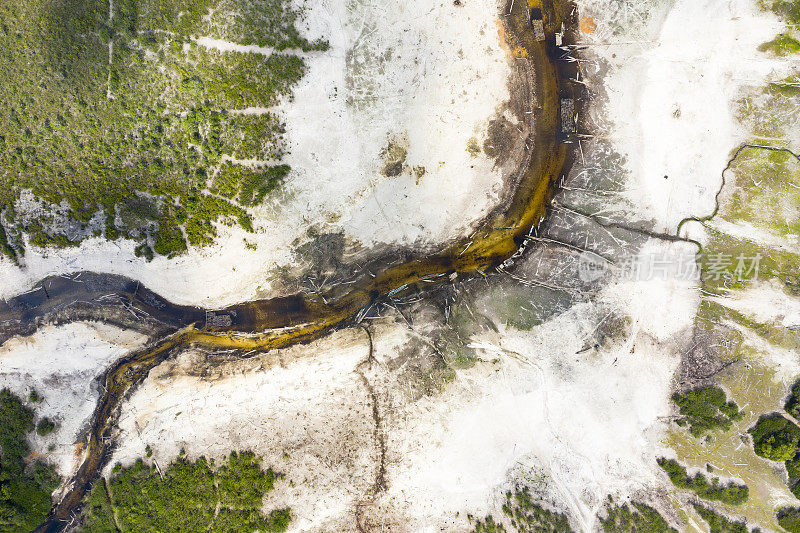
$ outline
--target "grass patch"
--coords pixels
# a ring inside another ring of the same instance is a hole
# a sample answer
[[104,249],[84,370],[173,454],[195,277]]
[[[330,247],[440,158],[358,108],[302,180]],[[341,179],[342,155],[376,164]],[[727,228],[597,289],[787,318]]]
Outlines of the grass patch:
[[758,50],[763,52],[770,51],[779,56],[784,56],[800,52],[800,42],[799,42],[788,34],[780,34],[774,39],[759,46]]

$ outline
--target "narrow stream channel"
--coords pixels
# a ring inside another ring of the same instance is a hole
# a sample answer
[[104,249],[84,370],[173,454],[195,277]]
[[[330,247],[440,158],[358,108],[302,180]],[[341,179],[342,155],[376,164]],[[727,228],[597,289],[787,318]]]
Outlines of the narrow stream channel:
[[[104,305],[131,307],[168,326],[173,333],[115,363],[101,378],[105,390],[94,412],[87,442],[86,457],[71,482],[68,492],[53,508],[47,520],[36,532],[55,532],[67,528],[77,518],[84,497],[112,455],[115,418],[122,401],[146,378],[150,370],[178,351],[190,345],[261,352],[311,341],[336,329],[359,322],[374,304],[407,291],[424,292],[455,280],[490,271],[523,252],[529,237],[543,218],[550,199],[560,177],[568,170],[573,156],[568,136],[573,129],[572,105],[581,98],[581,86],[568,81],[576,77],[577,62],[565,60],[568,49],[556,46],[556,33],[564,29],[563,43],[574,42],[576,23],[573,5],[567,0],[508,0],[503,16],[509,46],[528,77],[526,100],[533,133],[527,159],[519,171],[510,203],[498,207],[484,219],[478,231],[469,238],[459,240],[438,253],[399,261],[395,258],[376,259],[362,269],[354,280],[337,286],[322,294],[305,294],[241,303],[217,311],[175,305],[130,279],[108,274],[88,273],[47,278],[29,292],[0,304],[0,343],[14,335],[27,334],[54,315],[79,303],[87,309],[81,319],[104,320]],[[97,316],[85,317],[86,311]]]

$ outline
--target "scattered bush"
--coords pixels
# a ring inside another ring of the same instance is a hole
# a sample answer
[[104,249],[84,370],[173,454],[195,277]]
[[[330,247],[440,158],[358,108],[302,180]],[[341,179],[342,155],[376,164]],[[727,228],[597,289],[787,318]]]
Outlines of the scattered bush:
[[707,500],[718,501],[730,505],[739,505],[747,501],[749,494],[748,486],[734,483],[720,484],[719,478],[713,477],[710,482],[700,471],[693,476],[688,475],[686,468],[673,459],[658,458],[657,463],[668,475],[671,481],[676,487],[693,491],[700,497]]
[[474,533],[502,533],[506,531],[506,530],[502,523],[496,523],[491,515],[485,517],[484,521],[478,520],[475,526]]
[[503,513],[509,517],[513,526],[521,531],[536,531],[558,533],[570,533],[572,530],[566,515],[546,509],[539,504],[535,503],[527,487],[517,487],[514,492],[506,492],[506,502],[503,506]]
[[698,504],[693,504],[694,509],[709,525],[710,533],[748,533],[745,522],[734,522],[729,520],[723,516],[708,508]]
[[676,529],[670,526],[668,522],[653,508],[642,503],[631,502],[631,508],[625,502],[620,506],[612,505],[613,501],[609,496],[609,502],[606,508],[606,518],[601,518],[600,521],[604,531],[608,533],[677,533]]
[[56,424],[49,419],[45,417],[40,420],[39,421],[36,426],[36,432],[41,436],[45,436],[49,434],[56,428]]
[[[528,487],[517,486],[514,491],[506,492],[506,501],[503,506],[503,512],[513,531],[524,532],[559,533],[572,533],[568,518],[565,514],[552,511],[535,502]],[[489,514],[483,520],[477,519],[473,533],[498,533],[507,531],[503,521],[497,520]]]

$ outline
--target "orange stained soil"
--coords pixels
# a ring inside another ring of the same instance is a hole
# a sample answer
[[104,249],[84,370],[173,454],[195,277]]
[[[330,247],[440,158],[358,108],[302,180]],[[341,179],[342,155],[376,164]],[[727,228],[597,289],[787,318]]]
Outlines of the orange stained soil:
[[587,34],[595,33],[597,26],[592,17],[583,17],[580,19],[579,26],[580,32]]
[[498,18],[495,21],[497,28],[498,37],[501,47],[509,53],[510,53],[509,45],[507,41],[506,33],[504,25],[502,20]]

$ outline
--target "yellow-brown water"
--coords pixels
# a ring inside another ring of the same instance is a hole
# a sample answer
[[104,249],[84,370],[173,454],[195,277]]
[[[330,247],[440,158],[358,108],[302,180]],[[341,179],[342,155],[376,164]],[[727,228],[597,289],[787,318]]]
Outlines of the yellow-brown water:
[[[86,449],[86,456],[75,477],[70,490],[54,509],[48,521],[36,531],[57,531],[63,529],[81,505],[82,500],[111,454],[110,439],[116,411],[124,397],[146,377],[150,370],[177,350],[192,345],[221,349],[233,348],[245,351],[267,351],[313,340],[335,329],[351,323],[365,308],[379,299],[402,288],[425,288],[448,282],[454,276],[465,277],[494,268],[517,252],[531,228],[537,225],[544,216],[553,187],[564,171],[570,158],[569,146],[558,141],[560,129],[560,99],[565,96],[572,98],[571,88],[565,81],[573,75],[574,64],[555,60],[554,34],[565,22],[569,34],[575,21],[568,16],[573,7],[563,0],[530,0],[526,2],[508,2],[502,19],[503,29],[515,61],[528,61],[536,106],[533,116],[534,140],[525,166],[508,205],[498,208],[486,218],[478,231],[470,237],[457,241],[440,252],[385,266],[373,274],[365,273],[354,282],[319,295],[297,295],[292,297],[249,302],[230,307],[239,318],[231,326],[199,328],[194,324],[117,363],[104,376],[105,393],[95,411]],[[529,21],[530,8],[541,8],[548,38],[537,42]]]

